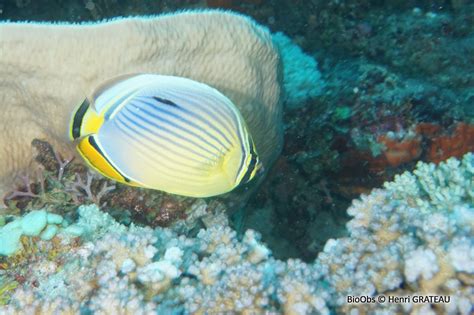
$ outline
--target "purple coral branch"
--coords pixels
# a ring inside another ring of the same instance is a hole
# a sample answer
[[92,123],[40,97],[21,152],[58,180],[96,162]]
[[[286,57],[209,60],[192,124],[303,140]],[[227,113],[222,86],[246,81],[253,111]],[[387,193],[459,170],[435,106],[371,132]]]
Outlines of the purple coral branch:
[[114,185],[109,186],[108,187],[107,182],[104,182],[100,191],[97,193],[96,198],[96,204],[99,205],[100,203],[101,198],[107,194],[108,192],[112,191],[117,187]]
[[92,174],[88,172],[86,176],[86,182],[84,182],[79,173],[76,173],[76,181],[72,183],[72,185],[66,190],[80,195],[84,194],[81,191],[85,192],[86,196],[89,200],[94,200],[94,197],[92,193],[91,187],[93,175]]
[[57,151],[53,149],[54,154],[56,159],[58,163],[58,173],[57,177],[58,181],[61,181],[62,177],[63,177],[66,166],[71,163],[74,159],[74,156],[71,157],[71,158],[63,160],[61,156]]
[[26,189],[26,191],[14,190],[9,196],[5,197],[6,200],[10,200],[17,197],[27,197],[36,198],[40,196],[36,194],[31,190],[31,187],[30,180],[28,175],[23,175],[25,176],[20,176]]
[[76,181],[66,190],[74,193],[77,195],[72,195],[73,201],[77,203],[79,200],[78,195],[83,195],[82,190],[85,194],[87,199],[93,202],[99,206],[101,198],[109,192],[115,189],[115,185],[110,186],[109,187],[105,181],[100,191],[95,195],[93,194],[91,184],[92,186],[92,181],[95,175],[89,172],[88,172],[86,176],[86,181],[84,182],[80,175],[76,172]]
[[43,169],[39,168],[37,171],[37,179],[39,183],[41,191],[41,194],[44,195],[46,191],[45,188],[45,179],[43,173]]

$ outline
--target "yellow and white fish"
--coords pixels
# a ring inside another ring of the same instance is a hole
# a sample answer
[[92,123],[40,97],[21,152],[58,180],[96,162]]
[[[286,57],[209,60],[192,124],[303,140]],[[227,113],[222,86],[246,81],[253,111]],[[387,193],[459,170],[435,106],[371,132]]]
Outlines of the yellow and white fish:
[[170,193],[195,197],[207,197],[222,194],[230,191],[239,185],[250,181],[262,167],[251,136],[239,111],[229,99],[217,90],[205,84],[181,77],[147,74],[117,77],[99,87],[90,98],[85,100],[73,114],[70,125],[70,139],[77,142],[77,149],[86,162],[94,169],[107,177],[129,185],[161,190]]

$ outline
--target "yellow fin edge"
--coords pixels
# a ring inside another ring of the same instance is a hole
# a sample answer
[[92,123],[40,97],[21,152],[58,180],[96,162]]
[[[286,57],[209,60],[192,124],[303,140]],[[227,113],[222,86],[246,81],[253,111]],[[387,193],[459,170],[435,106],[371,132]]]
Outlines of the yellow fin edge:
[[133,185],[134,183],[127,182],[124,176],[117,171],[108,161],[102,153],[98,150],[94,144],[93,136],[87,136],[80,140],[77,149],[80,154],[90,167],[97,171],[106,177],[125,184]]

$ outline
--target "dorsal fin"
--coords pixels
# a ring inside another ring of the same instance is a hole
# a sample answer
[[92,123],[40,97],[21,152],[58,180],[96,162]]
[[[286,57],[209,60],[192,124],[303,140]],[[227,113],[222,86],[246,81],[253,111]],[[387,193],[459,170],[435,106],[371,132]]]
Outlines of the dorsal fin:
[[116,84],[120,82],[128,79],[135,76],[141,75],[143,73],[132,73],[130,74],[125,74],[116,76],[104,81],[95,88],[92,92],[87,98],[89,102],[94,109],[95,111],[95,104],[96,100],[102,93]]

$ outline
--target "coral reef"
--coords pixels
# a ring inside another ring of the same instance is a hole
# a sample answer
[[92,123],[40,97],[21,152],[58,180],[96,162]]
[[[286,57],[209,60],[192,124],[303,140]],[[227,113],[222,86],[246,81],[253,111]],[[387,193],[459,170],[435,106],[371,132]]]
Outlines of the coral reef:
[[[354,218],[347,224],[349,237],[329,240],[316,260],[309,264],[296,259],[276,260],[255,231],[247,230],[240,241],[224,220],[210,228],[201,230],[195,238],[179,235],[169,229],[131,226],[126,227],[98,209],[97,205],[79,206],[77,222],[59,231],[51,241],[35,239],[35,254],[23,257],[22,264],[11,264],[17,255],[1,259],[10,267],[0,269],[0,283],[1,312],[7,314],[65,312],[125,313],[223,313],[227,312],[304,314],[406,312],[421,314],[436,312],[448,314],[469,314],[473,303],[474,248],[472,242],[474,231],[474,154],[466,154],[461,162],[453,158],[438,165],[419,163],[415,172],[398,175],[393,182],[387,182],[384,189],[375,189],[371,194],[354,201],[348,212]],[[388,297],[425,296],[424,303],[407,302],[403,303],[347,303],[347,296],[363,296],[374,298],[381,295]],[[68,250],[55,255],[47,255],[52,251],[51,242]],[[434,294],[451,299],[449,303],[429,300]],[[65,231],[73,228],[80,232],[73,236]]]
[[[281,42],[296,44],[293,48],[302,58],[297,64],[308,66],[324,86],[318,95],[319,84],[309,85],[303,80],[293,82],[315,92],[307,98],[307,91],[295,90],[293,96],[302,95],[300,100],[284,107],[285,142],[283,153],[246,209],[234,216],[231,225],[238,228],[238,234],[230,231],[224,211],[234,209],[217,200],[189,200],[124,188],[118,185],[101,199],[99,207],[113,216],[120,226],[110,222],[119,232],[103,230],[99,237],[88,240],[82,234],[66,246],[61,233],[49,241],[23,235],[20,239],[23,251],[0,261],[0,305],[8,304],[0,312],[20,313],[24,310],[49,310],[44,301],[52,301],[50,310],[98,310],[108,311],[127,310],[132,313],[206,313],[207,307],[216,312],[235,310],[252,313],[353,313],[471,314],[473,304],[473,211],[472,155],[466,155],[460,163],[448,158],[472,151],[473,101],[473,2],[464,0],[390,1],[369,0],[255,1],[166,0],[149,2],[104,0],[70,1],[6,1],[0,3],[0,18],[14,20],[57,20],[80,21],[127,15],[152,14],[186,8],[221,7],[247,14],[276,32],[285,32]],[[60,164],[70,159],[56,159],[53,152],[49,168],[29,174],[9,202],[11,214],[19,215],[40,208],[63,215],[67,222],[78,222],[77,203],[92,202],[86,190],[76,186],[77,202],[71,199],[68,187],[80,178],[87,185],[87,171],[72,163],[63,167],[65,175],[59,176]],[[373,297],[380,295],[401,297],[435,295],[450,296],[450,303],[347,304],[347,295]],[[105,184],[95,176],[89,185],[94,197]],[[0,225],[8,224],[17,216],[0,216]],[[406,171],[383,189],[372,190]],[[132,222],[153,226],[154,230],[132,226]],[[78,292],[68,292],[63,283],[70,283]],[[346,214],[350,201],[362,193],[366,194],[352,204]],[[261,241],[256,232],[245,232],[250,227],[262,233]],[[38,269],[55,281],[36,275]],[[420,164],[414,173],[418,160],[439,164]],[[106,245],[107,241],[119,248],[116,252]],[[140,246],[150,249],[147,258]],[[315,72],[313,56],[321,73]],[[198,234],[198,228],[210,227]],[[45,290],[37,291],[42,282]],[[93,218],[99,212],[89,211]],[[82,253],[91,260],[79,258]],[[88,234],[95,235],[95,227]]]
[[[418,79],[409,79],[387,67],[360,59],[348,60],[338,63],[323,58],[318,58],[325,85],[322,94],[307,101],[303,107],[292,109],[286,108],[284,116],[285,130],[285,141],[282,156],[249,208],[249,214],[245,227],[258,229],[278,257],[300,257],[308,261],[314,258],[329,237],[342,236],[344,225],[347,219],[343,214],[352,199],[393,178],[395,174],[414,169],[417,161],[439,162],[453,156],[459,157],[472,150],[470,133],[472,115],[465,115],[456,120],[457,112],[469,109],[466,103],[461,104],[453,93],[443,92],[434,85]],[[271,226],[260,226],[258,219],[264,210],[271,219]],[[436,131],[421,130],[428,124],[439,126]],[[456,131],[458,124],[465,125],[463,132]],[[439,148],[441,143],[437,139],[444,139],[442,152]]]
[[[111,313],[160,312],[212,313],[234,311],[246,311],[253,312],[276,311],[282,307],[290,312],[315,311],[327,314],[324,291],[320,296],[311,283],[317,276],[312,267],[298,261],[280,262],[271,258],[269,250],[259,242],[257,233],[248,230],[242,241],[238,240],[235,232],[225,225],[203,230],[194,238],[179,236],[170,230],[145,228],[132,226],[128,228],[117,223],[113,218],[99,210],[96,205],[79,207],[79,220],[73,225],[82,229],[81,244],[71,249],[67,256],[61,256],[61,260],[49,260],[40,255],[29,262],[29,272],[21,284],[12,291],[10,301],[0,311],[7,313],[32,312],[46,313],[50,312],[83,311]],[[67,243],[71,238],[59,231],[56,242]],[[17,272],[18,267],[12,266],[2,274],[10,275]]]
[[[447,135],[457,122],[473,123],[472,65],[473,3],[463,0],[398,1],[356,0],[339,1],[335,0],[292,1],[288,0],[260,1],[216,1],[194,0],[173,1],[167,0],[146,2],[140,1],[93,0],[81,1],[64,0],[60,1],[49,0],[27,1],[7,0],[0,4],[0,18],[13,21],[32,20],[90,21],[120,16],[146,15],[185,9],[216,7],[233,10],[250,16],[276,33],[283,31],[306,57],[306,66],[312,63],[307,57],[316,57],[325,87],[321,94],[296,104],[296,110],[287,105],[284,113],[286,142],[282,158],[249,209],[266,208],[269,216],[284,221],[274,220],[272,236],[264,235],[265,240],[272,244],[282,244],[289,240],[279,239],[278,234],[289,238],[290,246],[277,252],[285,256],[313,258],[333,232],[314,240],[311,231],[317,228],[340,232],[345,220],[344,212],[351,199],[392,178],[396,173],[413,169],[417,160],[431,161],[426,153],[429,147],[430,136],[424,136],[420,144],[423,153],[418,157],[417,139],[398,137],[390,144],[397,148],[386,152],[392,162],[388,163],[377,136],[386,136],[391,132],[408,135],[408,131],[421,122],[438,124]],[[138,203],[137,210],[150,209],[132,193],[123,193],[128,201]],[[291,186],[292,194],[298,194],[293,200],[282,186]],[[294,95],[306,95],[307,91],[295,91]],[[311,87],[315,91],[320,88],[319,82]],[[259,213],[250,213],[249,218],[257,218]],[[443,153],[442,160],[451,157]],[[281,194],[271,192],[277,189]]]
[[[472,296],[474,267],[474,247],[472,241],[474,233],[474,184],[472,180],[474,173],[474,155],[470,153],[464,156],[462,162],[453,158],[436,166],[419,162],[415,171],[397,176],[393,182],[386,182],[384,190],[376,189],[371,194],[354,201],[348,212],[353,218],[348,224],[349,237],[328,241],[316,262],[333,290],[339,310],[346,313],[356,309],[363,312],[379,310],[383,309],[391,313],[409,312],[413,314],[425,314],[432,312],[451,314],[469,314],[474,301]],[[451,296],[450,304],[365,304],[355,305],[346,303],[347,295],[374,296],[381,294],[388,296],[430,295]]]
[[385,158],[388,164],[393,167],[396,167],[402,164],[412,161],[416,159],[421,155],[422,151],[420,145],[421,141],[418,137],[411,135],[405,137],[399,140],[394,139],[393,132],[386,135],[382,135],[377,138],[378,142],[384,147],[382,150]]
[[[395,168],[420,159],[425,161],[438,163],[452,157],[461,157],[466,153],[474,151],[474,125],[463,122],[454,123],[453,125],[446,128],[438,124],[421,122],[415,124],[407,129],[399,125],[396,131],[389,131],[381,130],[382,134],[378,134],[379,131],[364,134],[359,130],[353,129],[352,138],[356,146],[360,147],[354,151],[351,151],[348,158],[363,158],[368,164],[368,171],[371,173],[383,174],[387,172],[389,168]],[[368,143],[370,151],[363,145]]]

